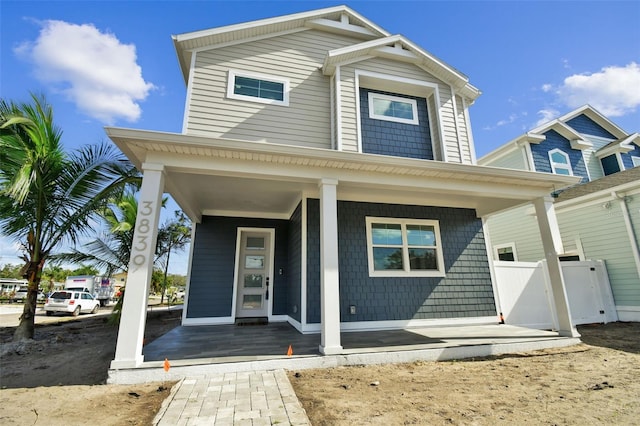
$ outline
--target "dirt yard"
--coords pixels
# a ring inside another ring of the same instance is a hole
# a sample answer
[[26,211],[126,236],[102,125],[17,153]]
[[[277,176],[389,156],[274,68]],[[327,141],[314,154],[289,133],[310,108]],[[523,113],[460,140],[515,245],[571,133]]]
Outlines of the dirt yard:
[[[522,424],[640,424],[640,323],[616,323],[606,325],[578,327],[586,344],[567,348],[464,361],[359,367],[290,372],[290,379],[314,426],[343,425],[463,424],[467,425]],[[117,329],[106,324],[105,317],[81,318],[72,321],[36,326],[36,341],[26,344],[10,343],[13,327],[0,328],[0,399],[0,425],[150,425],[173,383],[152,383],[141,385],[105,385],[109,363],[113,359]],[[161,310],[149,313],[145,340],[149,342],[179,324],[181,312]],[[92,417],[79,417],[79,413],[93,413]]]
[[614,323],[605,325],[578,327],[585,344],[562,349],[546,350],[473,360],[442,362],[419,362],[407,364],[310,370],[289,373],[290,380],[313,425],[480,425],[521,424],[544,425],[640,425],[640,323]]
[[[117,328],[106,323],[107,316],[85,317],[81,316],[71,321],[66,317],[60,317],[61,322],[36,326],[36,340],[26,343],[11,343],[14,327],[1,327],[0,332],[0,380],[2,408],[0,412],[0,425],[91,425],[95,426],[118,425],[150,425],[174,383],[152,383],[141,385],[105,385],[110,362],[114,358]],[[181,310],[169,311],[165,309],[148,313],[145,341],[150,342],[180,324]]]

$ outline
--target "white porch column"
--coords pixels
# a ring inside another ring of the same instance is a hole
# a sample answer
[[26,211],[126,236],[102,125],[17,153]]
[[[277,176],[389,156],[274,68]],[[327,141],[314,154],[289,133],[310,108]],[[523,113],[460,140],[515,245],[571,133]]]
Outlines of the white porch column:
[[319,348],[320,352],[325,355],[338,354],[342,352],[340,329],[339,272],[338,245],[337,196],[336,188],[339,181],[332,179],[322,179],[319,185],[320,191],[320,221],[321,301],[321,344]]
[[574,337],[580,336],[572,321],[569,304],[559,258],[558,256],[562,250],[562,244],[560,232],[551,196],[535,199],[534,205],[538,222],[550,280],[552,293],[559,325],[559,334],[563,336]]
[[143,178],[138,203],[138,208],[130,259],[116,347],[115,357],[111,364],[112,369],[135,367],[143,363],[142,349],[145,327],[148,296],[152,273],[162,197],[164,188],[164,165],[144,163],[142,167],[143,171]]

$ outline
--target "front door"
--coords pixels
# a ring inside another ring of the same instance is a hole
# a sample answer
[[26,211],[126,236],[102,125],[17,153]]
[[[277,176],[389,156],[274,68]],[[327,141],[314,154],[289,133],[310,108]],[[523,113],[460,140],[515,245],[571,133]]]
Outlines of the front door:
[[270,284],[270,270],[272,262],[271,255],[271,236],[269,232],[250,231],[242,230],[240,238],[240,247],[237,280],[237,293],[236,318],[259,317],[268,317],[269,299],[272,295]]

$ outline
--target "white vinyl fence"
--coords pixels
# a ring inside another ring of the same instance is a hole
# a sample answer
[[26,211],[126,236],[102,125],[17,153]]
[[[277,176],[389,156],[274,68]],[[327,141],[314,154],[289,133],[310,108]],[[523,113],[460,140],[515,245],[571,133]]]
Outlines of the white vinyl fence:
[[[535,262],[513,262],[495,261],[494,265],[499,302],[506,323],[540,329],[557,329],[558,325],[545,261]],[[574,324],[613,322],[618,320],[617,314],[605,265],[603,261],[573,261],[561,263],[571,314]]]

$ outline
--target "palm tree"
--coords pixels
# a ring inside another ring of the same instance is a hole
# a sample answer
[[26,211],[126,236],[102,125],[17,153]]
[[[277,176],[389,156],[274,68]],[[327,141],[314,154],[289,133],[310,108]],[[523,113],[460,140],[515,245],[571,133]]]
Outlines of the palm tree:
[[181,250],[189,243],[191,234],[191,228],[186,217],[182,211],[174,211],[175,218],[168,222],[159,229],[158,236],[157,250],[158,258],[163,267],[164,273],[161,297],[161,303],[163,303],[167,285],[167,276],[171,252],[175,250]]
[[43,97],[32,96],[32,103],[18,103],[0,100],[0,232],[22,244],[24,264],[23,272],[30,285],[20,322],[14,334],[14,340],[34,338],[34,324],[37,293],[43,269],[53,250],[68,243],[75,245],[90,228],[97,212],[104,208],[107,201],[123,191],[127,184],[139,181],[140,177],[130,162],[112,146],[106,144],[88,145],[71,154],[66,154],[61,143],[62,131],[54,124],[52,108]]
[[97,212],[108,228],[107,232],[84,245],[82,249],[74,249],[68,253],[60,253],[53,258],[56,263],[66,262],[71,263],[87,263],[102,270],[106,270],[106,275],[110,276],[117,271],[127,272],[134,232],[138,203],[133,191],[128,191],[109,201],[108,205]]

